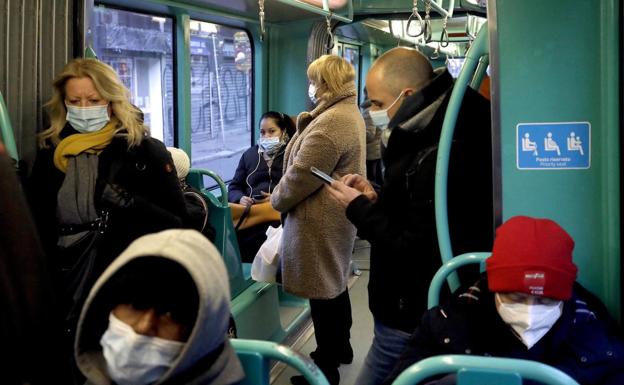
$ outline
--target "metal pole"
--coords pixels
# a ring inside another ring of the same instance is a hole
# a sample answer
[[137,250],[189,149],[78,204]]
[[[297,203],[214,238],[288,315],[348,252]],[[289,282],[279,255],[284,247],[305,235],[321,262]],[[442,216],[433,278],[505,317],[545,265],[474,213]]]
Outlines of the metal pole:
[[[458,115],[464,94],[480,58],[489,52],[488,45],[488,22],[484,23],[467,55],[461,72],[455,83],[446,111],[440,137],[436,166],[435,191],[435,217],[439,248],[443,264],[454,257],[451,245],[448,221],[447,192],[449,163],[452,140]],[[452,292],[458,288],[460,283],[457,274],[453,273],[447,278]]]
[[222,144],[225,144],[225,133],[224,128],[222,102],[221,97],[221,93],[219,75],[219,70],[216,51],[216,33],[212,33],[213,47],[213,52],[215,67],[215,71],[217,86],[217,93],[218,101],[220,116],[220,120],[222,140]]

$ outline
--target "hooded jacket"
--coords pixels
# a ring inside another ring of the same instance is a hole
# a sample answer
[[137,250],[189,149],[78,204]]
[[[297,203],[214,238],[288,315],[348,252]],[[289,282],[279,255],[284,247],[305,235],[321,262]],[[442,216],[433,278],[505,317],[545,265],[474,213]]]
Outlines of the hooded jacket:
[[222,385],[235,384],[244,377],[242,367],[226,336],[229,321],[230,309],[228,275],[221,257],[215,247],[203,236],[195,230],[179,230],[175,229],[143,236],[132,243],[104,272],[94,285],[85,303],[79,320],[77,335],[75,342],[75,355],[78,366],[87,379],[87,384],[104,385],[114,384],[107,373],[106,364],[99,341],[107,326],[108,315],[111,310],[105,287],[106,283],[130,262],[143,257],[162,257],[178,263],[187,270],[196,285],[200,302],[195,323],[188,339],[179,355],[168,370],[157,384],[169,384]]
[[[361,194],[347,206],[346,215],[358,230],[358,236],[371,243],[369,293],[369,306],[376,320],[388,327],[412,333],[426,308],[426,299],[429,283],[441,263],[436,233],[434,192],[437,149],[445,113],[454,81],[447,70],[433,78],[423,89],[406,98],[382,135],[389,135],[388,145],[383,154],[385,168],[384,185],[375,204]],[[467,89],[459,114],[454,134],[449,168],[448,191],[449,226],[454,254],[491,249],[493,236],[491,140],[489,103],[472,89]]]

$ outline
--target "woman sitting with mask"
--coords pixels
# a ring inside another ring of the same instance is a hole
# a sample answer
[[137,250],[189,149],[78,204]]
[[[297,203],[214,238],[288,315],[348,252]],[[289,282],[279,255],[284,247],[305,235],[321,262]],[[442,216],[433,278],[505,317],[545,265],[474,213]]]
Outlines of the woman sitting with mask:
[[[251,208],[252,205],[259,203],[268,203],[268,198],[281,178],[283,170],[284,151],[289,140],[295,131],[294,123],[288,115],[278,112],[270,111],[263,114],[260,120],[260,137],[256,145],[244,152],[229,187],[228,197],[229,202]],[[243,262],[251,262],[259,248],[266,238],[265,232],[271,223],[263,223],[256,226],[239,230],[237,234]],[[241,220],[237,221],[240,226],[244,221],[246,216],[244,213]],[[237,206],[233,205],[233,215],[237,216],[234,211]]]

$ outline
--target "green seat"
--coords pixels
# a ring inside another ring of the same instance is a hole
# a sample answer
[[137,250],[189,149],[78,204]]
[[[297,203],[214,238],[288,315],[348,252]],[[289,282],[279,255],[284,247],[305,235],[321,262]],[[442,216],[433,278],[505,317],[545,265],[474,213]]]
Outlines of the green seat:
[[271,342],[255,340],[232,339],[231,342],[243,366],[246,377],[239,385],[270,385],[270,366],[271,360],[283,362],[299,371],[304,377],[310,385],[329,385],[324,375],[312,361],[284,346]]
[[[207,199],[209,211],[209,222],[216,230],[214,244],[223,257],[228,272],[231,291],[231,297],[234,298],[253,282],[248,279],[244,275],[235,231],[232,223],[232,219],[230,209],[228,205],[226,185],[220,177],[212,171],[200,169],[191,169],[187,176],[187,182],[192,186],[201,191]],[[213,179],[218,184],[221,195],[219,198],[204,188],[203,176],[207,176]]]
[[536,381],[546,385],[579,385],[576,381],[560,370],[538,362],[518,359],[487,357],[464,355],[442,355],[425,359],[409,367],[394,381],[392,385],[417,385],[431,377],[449,373],[457,373],[457,380],[456,385],[521,385],[523,379]]
[[469,264],[474,264],[478,263],[481,264],[481,271],[485,270],[484,262],[491,254],[491,252],[476,252],[474,253],[468,253],[457,256],[448,261],[441,266],[433,277],[429,287],[428,296],[428,307],[429,309],[438,305],[441,290],[447,277],[460,267]]
[[[215,245],[223,257],[228,271],[231,290],[232,305],[231,310],[236,323],[238,336],[242,338],[282,342],[310,318],[309,301],[284,292],[281,286],[273,283],[257,282],[251,279],[250,274],[251,264],[241,262],[240,253],[227,198],[227,189],[222,179],[212,171],[199,169],[191,169],[187,177],[187,182],[202,192],[207,197],[209,213],[209,221],[216,231]],[[220,197],[216,196],[204,188],[203,176],[211,177],[219,185]],[[286,315],[281,314],[280,309],[286,309]]]

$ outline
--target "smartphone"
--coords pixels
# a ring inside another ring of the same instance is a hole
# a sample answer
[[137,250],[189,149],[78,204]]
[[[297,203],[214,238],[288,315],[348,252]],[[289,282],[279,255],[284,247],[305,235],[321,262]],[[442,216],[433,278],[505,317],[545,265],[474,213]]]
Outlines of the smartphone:
[[261,194],[254,194],[252,197],[253,200],[255,201],[259,201],[265,199],[265,196]]
[[310,170],[313,175],[320,179],[324,182],[328,184],[331,184],[334,179],[332,177],[321,171],[315,167],[310,167]]

